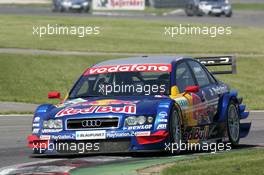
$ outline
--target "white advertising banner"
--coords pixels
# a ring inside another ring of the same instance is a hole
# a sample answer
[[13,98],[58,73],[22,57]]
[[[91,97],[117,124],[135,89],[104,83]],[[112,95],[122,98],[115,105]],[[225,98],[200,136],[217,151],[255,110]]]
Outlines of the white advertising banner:
[[144,10],[145,8],[145,0],[93,0],[93,9],[96,10]]

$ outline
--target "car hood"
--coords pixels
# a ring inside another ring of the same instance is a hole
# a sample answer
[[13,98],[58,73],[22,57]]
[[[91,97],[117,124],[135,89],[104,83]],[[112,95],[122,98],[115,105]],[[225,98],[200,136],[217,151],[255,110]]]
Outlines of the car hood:
[[100,115],[118,114],[119,115],[149,115],[156,114],[158,106],[161,102],[167,102],[172,100],[166,96],[141,96],[139,97],[118,97],[110,98],[100,97],[86,98],[88,99],[80,98],[67,100],[63,103],[57,105],[52,109],[46,113],[46,118],[64,118],[81,117],[85,116],[86,117]]
[[209,2],[202,2],[205,4],[213,6],[223,6],[227,4],[224,2],[213,2],[207,1]]
[[88,1],[84,0],[72,0],[71,2],[75,4],[80,4]]

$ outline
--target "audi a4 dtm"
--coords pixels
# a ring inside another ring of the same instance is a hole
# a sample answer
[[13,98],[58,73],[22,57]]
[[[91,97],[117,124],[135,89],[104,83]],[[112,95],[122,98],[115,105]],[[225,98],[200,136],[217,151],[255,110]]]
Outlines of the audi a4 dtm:
[[[250,123],[242,123],[241,120],[247,118],[249,114],[242,103],[242,98],[238,96],[238,92],[216,78],[213,74],[221,74],[236,73],[235,58],[230,56],[195,58],[172,56],[154,56],[150,57],[141,57],[111,60],[96,64],[86,70],[80,77],[68,94],[66,98],[62,99],[59,92],[50,92],[47,97],[61,99],[58,105],[48,104],[40,105],[35,112],[32,125],[32,135],[28,136],[28,145],[35,154],[72,154],[79,153],[80,144],[86,148],[82,153],[92,153],[164,151],[167,145],[171,143],[179,144],[184,143],[229,143],[233,145],[239,144],[239,140],[247,135],[250,129]],[[206,67],[223,66],[231,66],[232,70],[218,71],[209,71]],[[179,153],[180,149],[175,151]]]

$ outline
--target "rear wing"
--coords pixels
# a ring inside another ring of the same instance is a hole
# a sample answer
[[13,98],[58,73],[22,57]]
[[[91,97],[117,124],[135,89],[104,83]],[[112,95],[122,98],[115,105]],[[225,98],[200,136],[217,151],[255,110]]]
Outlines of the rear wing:
[[[196,59],[201,63],[205,65],[207,67],[215,67],[215,69],[217,70],[209,71],[213,74],[235,74],[237,73],[236,62],[235,56],[214,56],[210,57],[198,57],[194,58]],[[225,70],[218,70],[221,68],[216,68],[217,67],[225,67]],[[226,67],[228,67],[227,71],[226,68]]]

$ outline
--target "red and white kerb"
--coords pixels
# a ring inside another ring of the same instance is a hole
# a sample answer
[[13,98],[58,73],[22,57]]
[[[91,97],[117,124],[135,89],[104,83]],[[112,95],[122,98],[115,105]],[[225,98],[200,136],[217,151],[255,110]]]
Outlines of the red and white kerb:
[[100,74],[110,73],[121,72],[171,72],[171,64],[134,64],[132,65],[122,65],[108,66],[96,67],[88,68],[83,75],[85,76],[89,75]]

